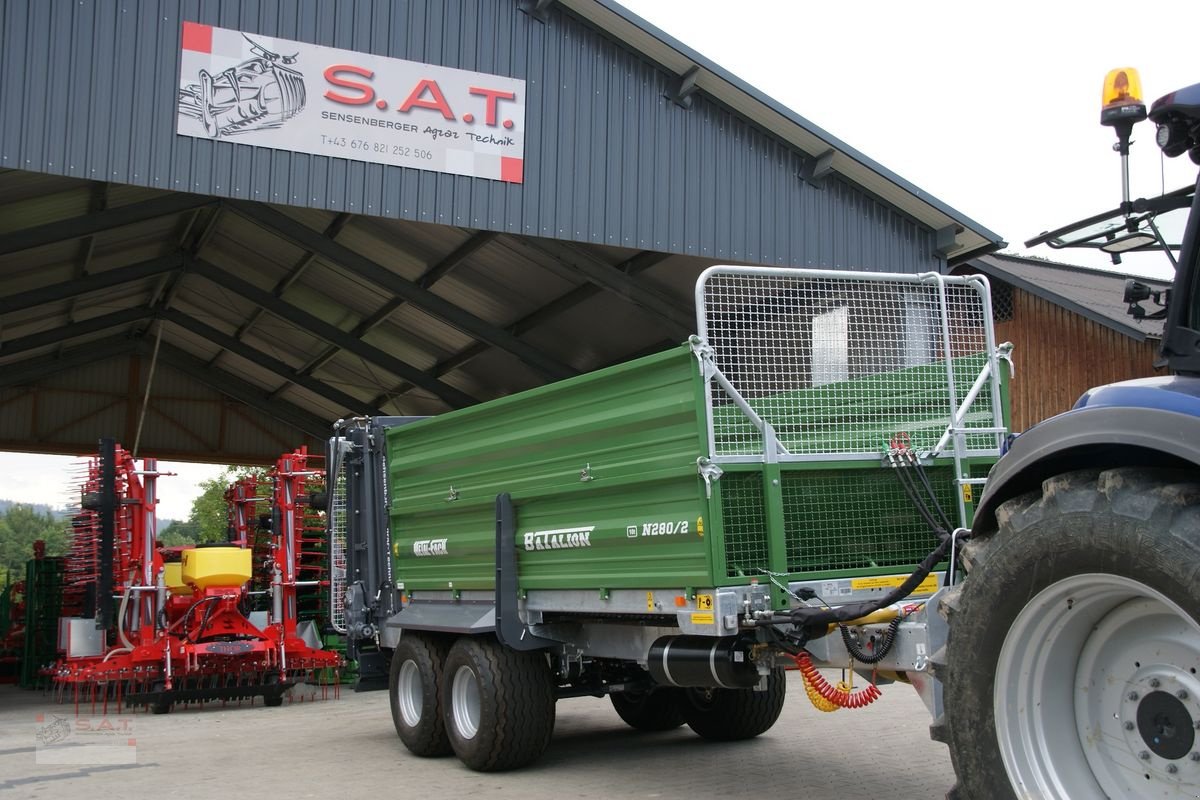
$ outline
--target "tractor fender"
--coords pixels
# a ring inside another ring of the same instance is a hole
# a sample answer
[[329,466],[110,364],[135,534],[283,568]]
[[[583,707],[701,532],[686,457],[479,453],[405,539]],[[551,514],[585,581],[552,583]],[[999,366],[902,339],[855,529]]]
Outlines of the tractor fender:
[[1103,469],[1123,466],[1200,467],[1200,417],[1174,410],[1123,406],[1086,406],[1048,419],[1016,437],[1007,453],[992,468],[983,494],[975,511],[973,527],[978,530],[994,530],[996,508],[1007,499],[1038,489],[1045,479],[1069,471],[1087,468]]

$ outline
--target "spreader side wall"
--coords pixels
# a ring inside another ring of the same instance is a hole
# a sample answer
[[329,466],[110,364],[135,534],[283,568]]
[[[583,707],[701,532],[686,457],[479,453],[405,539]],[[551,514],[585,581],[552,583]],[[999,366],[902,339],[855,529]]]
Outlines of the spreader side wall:
[[428,589],[489,589],[494,586],[495,500],[500,493],[511,493],[516,507],[519,584],[522,589],[592,589],[670,587],[714,584],[708,543],[703,534],[708,509],[704,485],[697,472],[697,458],[703,454],[703,385],[695,357],[688,346],[388,431],[390,513],[397,580],[409,591]]

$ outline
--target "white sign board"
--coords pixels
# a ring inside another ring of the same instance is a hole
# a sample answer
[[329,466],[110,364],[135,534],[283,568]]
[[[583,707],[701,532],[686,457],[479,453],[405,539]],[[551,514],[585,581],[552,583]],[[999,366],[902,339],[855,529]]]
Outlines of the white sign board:
[[183,22],[177,132],[181,135],[519,183],[523,180],[525,82],[521,80],[255,35],[191,22]]

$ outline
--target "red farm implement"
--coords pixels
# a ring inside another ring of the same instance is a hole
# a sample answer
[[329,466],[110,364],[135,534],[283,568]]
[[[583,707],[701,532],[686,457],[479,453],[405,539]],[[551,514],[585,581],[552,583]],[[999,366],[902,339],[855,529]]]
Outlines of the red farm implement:
[[[299,537],[289,521],[303,512],[309,495],[303,490],[312,477],[303,452],[284,456],[270,474],[272,514],[284,524],[272,525],[267,543],[256,553],[245,536],[226,543],[167,549],[157,546],[155,510],[158,473],[156,460],[146,458],[139,469],[131,455],[111,440],[102,440],[99,455],[89,461],[82,488],[82,509],[72,522],[72,542],[65,575],[64,606],[77,614],[60,619],[60,656],[53,675],[59,698],[78,701],[114,700],[164,713],[175,703],[262,697],[267,705],[280,705],[287,690],[319,670],[340,665],[339,655],[322,649],[313,625],[298,624],[297,608]],[[257,590],[252,584],[256,560],[266,583]],[[253,610],[261,598],[270,598],[262,611]]]

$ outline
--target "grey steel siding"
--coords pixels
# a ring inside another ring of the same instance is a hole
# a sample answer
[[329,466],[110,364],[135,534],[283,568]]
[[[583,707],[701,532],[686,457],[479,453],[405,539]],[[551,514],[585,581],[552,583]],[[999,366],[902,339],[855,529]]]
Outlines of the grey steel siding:
[[[768,133],[698,94],[690,111],[666,99],[677,79],[556,6],[545,24],[519,11],[515,0],[225,0],[0,0],[0,166],[176,190],[754,263],[918,271],[940,268],[930,229],[834,177],[820,190],[798,178],[804,158]],[[527,81],[525,183],[520,185],[176,136],[175,106],[181,21],[188,20],[358,51],[518,77]]]

